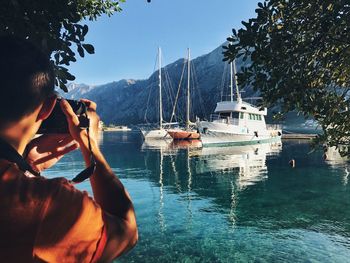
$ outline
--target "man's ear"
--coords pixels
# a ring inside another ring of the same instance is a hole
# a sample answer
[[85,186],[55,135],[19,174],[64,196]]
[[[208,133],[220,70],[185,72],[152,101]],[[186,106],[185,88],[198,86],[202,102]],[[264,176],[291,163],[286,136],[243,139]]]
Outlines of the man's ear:
[[57,98],[56,96],[52,96],[48,98],[44,101],[44,102],[40,110],[38,115],[37,120],[44,120],[48,118],[54,108],[54,107],[56,103]]

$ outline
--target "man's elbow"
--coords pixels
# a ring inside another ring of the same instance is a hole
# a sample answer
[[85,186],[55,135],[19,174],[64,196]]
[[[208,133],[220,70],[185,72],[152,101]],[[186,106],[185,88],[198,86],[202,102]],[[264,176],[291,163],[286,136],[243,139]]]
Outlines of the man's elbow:
[[138,241],[138,230],[136,222],[132,222],[134,223],[129,224],[128,228],[129,245],[129,249],[133,248],[137,243]]

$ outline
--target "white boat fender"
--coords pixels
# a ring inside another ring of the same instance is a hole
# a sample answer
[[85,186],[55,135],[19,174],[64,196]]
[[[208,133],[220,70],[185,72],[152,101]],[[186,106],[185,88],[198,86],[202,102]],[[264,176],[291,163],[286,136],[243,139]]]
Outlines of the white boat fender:
[[293,168],[295,168],[296,164],[295,159],[291,159],[289,162],[289,165]]

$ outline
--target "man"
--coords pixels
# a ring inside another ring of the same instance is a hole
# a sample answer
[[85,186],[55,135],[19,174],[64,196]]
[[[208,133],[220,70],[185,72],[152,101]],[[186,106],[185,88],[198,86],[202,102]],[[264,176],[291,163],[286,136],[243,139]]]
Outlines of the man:
[[71,183],[64,179],[47,179],[40,176],[32,176],[55,164],[63,155],[79,147],[88,168],[91,164],[90,152],[87,131],[79,127],[79,120],[66,100],[61,100],[60,105],[68,122],[70,134],[58,135],[44,135],[33,140],[41,124],[50,114],[56,103],[54,92],[54,78],[53,69],[48,58],[27,41],[5,36],[0,38],[0,186],[0,262],[109,262],[134,246],[138,238],[134,209],[130,197],[122,184],[112,171],[99,149],[96,139],[98,128],[98,120],[95,103],[85,100],[89,110],[91,148],[96,164],[90,179],[94,199],[76,189]]

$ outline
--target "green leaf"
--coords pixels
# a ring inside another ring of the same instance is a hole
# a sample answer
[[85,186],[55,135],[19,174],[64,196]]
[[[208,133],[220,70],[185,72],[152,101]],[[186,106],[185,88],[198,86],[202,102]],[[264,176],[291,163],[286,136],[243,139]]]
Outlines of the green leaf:
[[61,83],[60,81],[59,86],[64,92],[68,92],[68,89],[66,85],[62,82]]
[[90,54],[94,54],[95,53],[94,46],[90,44],[84,44],[82,45],[86,51]]
[[84,36],[88,33],[88,29],[89,29],[87,25],[84,25],[82,29],[82,33]]
[[81,45],[78,45],[77,48],[77,50],[80,56],[83,57],[84,57],[84,50]]

